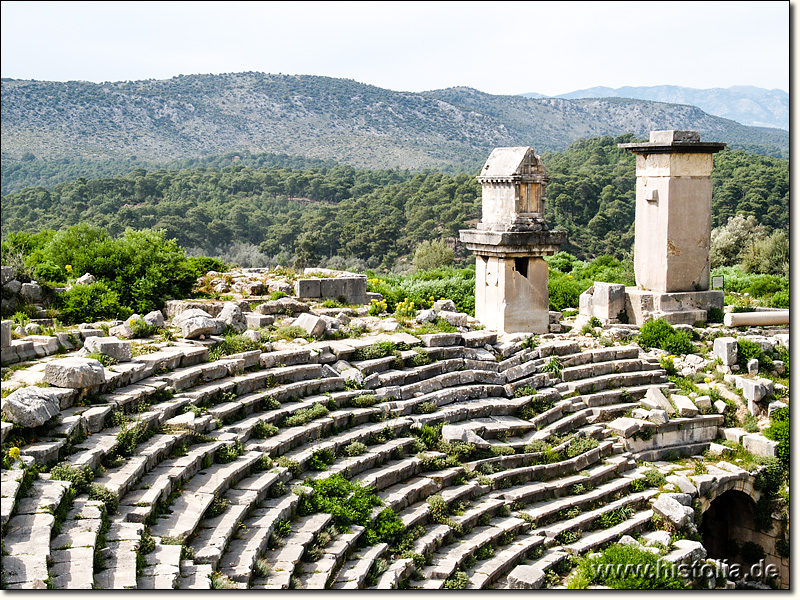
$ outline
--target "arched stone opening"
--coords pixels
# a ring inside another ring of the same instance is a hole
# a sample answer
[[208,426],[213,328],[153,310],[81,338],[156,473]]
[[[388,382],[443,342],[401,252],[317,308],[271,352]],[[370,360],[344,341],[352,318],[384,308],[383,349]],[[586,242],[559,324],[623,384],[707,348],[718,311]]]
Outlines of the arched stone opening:
[[699,530],[702,537],[703,544],[710,558],[726,559],[730,562],[740,562],[740,556],[741,546],[752,539],[753,532],[757,530],[753,516],[756,504],[749,495],[737,490],[730,490],[723,493],[711,502],[703,514],[702,521]]

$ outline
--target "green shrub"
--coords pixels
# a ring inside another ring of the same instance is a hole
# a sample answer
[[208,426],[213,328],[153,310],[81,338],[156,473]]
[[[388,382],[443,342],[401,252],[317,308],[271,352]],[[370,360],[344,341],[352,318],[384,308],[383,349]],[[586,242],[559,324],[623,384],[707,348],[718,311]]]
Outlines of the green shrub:
[[363,443],[359,441],[354,441],[346,446],[343,451],[346,456],[352,457],[360,455],[365,453],[368,451],[368,447]]
[[546,372],[551,374],[557,378],[561,376],[562,369],[562,365],[560,360],[558,356],[552,356],[549,362],[542,368],[542,372]]
[[672,569],[670,564],[644,549],[631,545],[614,544],[601,552],[600,556],[583,558],[579,560],[577,567],[570,579],[567,588],[572,589],[585,589],[590,586],[602,585],[617,589],[686,589],[686,584],[677,571]]
[[467,588],[471,583],[467,574],[463,571],[456,571],[451,577],[446,580],[443,586],[443,589],[447,589],[458,590]]
[[744,339],[737,339],[738,354],[737,362],[742,369],[746,370],[748,361],[755,358],[761,363],[764,359],[765,355],[759,344],[750,340]]
[[417,435],[418,439],[423,443],[428,450],[436,450],[437,447],[442,438],[441,431],[443,423],[433,426],[424,425]]
[[241,442],[236,442],[220,447],[216,452],[216,462],[221,463],[230,463],[244,453],[245,449]]
[[758,420],[752,413],[748,412],[745,417],[743,424],[743,429],[748,433],[756,433],[760,431]]
[[771,416],[772,420],[770,426],[764,431],[764,435],[770,440],[778,442],[777,453],[777,457],[785,466],[788,470],[790,459],[790,434],[789,407],[779,409],[773,412]]
[[116,512],[118,507],[119,501],[117,497],[114,493],[99,485],[95,484],[90,484],[88,496],[89,500],[96,500],[104,503],[107,514],[112,514]]
[[382,543],[392,543],[396,536],[405,530],[403,523],[392,508],[386,508],[379,513],[374,522],[369,525],[367,532],[367,542],[371,545]]
[[119,295],[109,288],[107,284],[101,281],[88,285],[74,285],[62,295],[56,296],[55,305],[59,311],[61,319],[66,323],[73,324],[111,319],[125,319],[132,313],[131,309],[121,305]]
[[454,258],[454,250],[443,241],[436,240],[432,241],[425,240],[419,244],[415,250],[413,260],[414,271],[426,271],[443,267],[448,267],[452,265]]
[[375,495],[373,490],[364,486],[358,482],[353,482],[346,479],[341,475],[336,474],[323,479],[306,482],[314,489],[314,493],[307,501],[310,507],[317,511],[325,512],[331,514],[335,525],[344,528],[352,524],[358,524],[366,527],[370,526],[372,508],[382,504],[381,500]]
[[436,412],[439,408],[435,402],[430,401],[426,401],[419,404],[414,407],[414,412],[417,414],[428,414]]
[[587,436],[580,437],[576,437],[571,440],[565,451],[567,458],[572,458],[598,447],[599,443],[595,438]]
[[684,332],[677,331],[668,323],[662,319],[657,319],[645,323],[640,329],[637,341],[643,349],[648,350],[653,347],[659,348],[673,354],[686,354],[694,352],[694,347],[688,334]]
[[742,559],[747,563],[752,564],[756,563],[766,557],[763,547],[756,543],[751,541],[748,541],[743,544],[740,551]]
[[257,439],[265,439],[276,435],[280,430],[274,425],[265,421],[259,421],[254,427],[252,431],[252,436]]
[[255,350],[262,350],[264,345],[260,342],[256,342],[232,330],[228,329],[223,336],[223,341],[219,344],[211,349],[209,353],[209,360],[215,361],[225,356]]
[[89,488],[91,482],[94,478],[94,474],[91,468],[85,466],[81,468],[73,466],[66,462],[62,462],[53,467],[50,472],[50,479],[55,480],[68,481],[72,484],[72,488],[79,494],[86,492]]
[[313,453],[309,462],[309,468],[316,471],[322,471],[327,470],[327,466],[335,462],[336,457],[334,452],[327,448],[317,450]]
[[327,408],[320,404],[315,404],[311,407],[296,411],[284,419],[282,425],[284,427],[292,427],[305,425],[313,420],[327,415],[329,412]]
[[396,349],[395,344],[389,341],[382,342],[377,342],[371,345],[356,349],[352,356],[352,361],[360,361],[377,359],[392,355]]
[[644,475],[645,481],[648,487],[656,488],[660,487],[666,483],[666,479],[665,475],[655,468],[652,468],[645,471]]

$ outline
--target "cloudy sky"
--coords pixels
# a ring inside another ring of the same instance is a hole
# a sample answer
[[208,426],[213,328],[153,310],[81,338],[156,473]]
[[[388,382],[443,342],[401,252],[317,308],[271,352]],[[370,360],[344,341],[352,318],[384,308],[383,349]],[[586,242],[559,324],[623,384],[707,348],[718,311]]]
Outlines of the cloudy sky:
[[456,86],[469,86],[495,95],[534,92],[553,95],[600,85],[608,87],[670,85],[704,88],[746,85],[789,91],[789,2],[282,2],[38,2],[2,1],[1,77],[22,79],[110,81],[169,78],[181,74],[257,71],[271,73],[319,75],[350,79],[398,91],[419,91]]

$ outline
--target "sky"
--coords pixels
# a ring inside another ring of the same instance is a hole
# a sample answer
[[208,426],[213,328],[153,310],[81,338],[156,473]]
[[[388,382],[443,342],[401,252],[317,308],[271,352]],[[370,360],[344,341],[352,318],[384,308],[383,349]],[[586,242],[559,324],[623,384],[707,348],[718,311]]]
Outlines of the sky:
[[789,91],[790,1],[679,2],[433,2],[42,2],[2,1],[0,72],[3,78],[61,81],[84,80],[96,82],[170,78],[179,75],[252,71],[346,78],[392,90],[416,92],[465,85],[492,94],[537,93],[555,95],[596,86],[608,87],[670,85],[705,88],[745,85]]

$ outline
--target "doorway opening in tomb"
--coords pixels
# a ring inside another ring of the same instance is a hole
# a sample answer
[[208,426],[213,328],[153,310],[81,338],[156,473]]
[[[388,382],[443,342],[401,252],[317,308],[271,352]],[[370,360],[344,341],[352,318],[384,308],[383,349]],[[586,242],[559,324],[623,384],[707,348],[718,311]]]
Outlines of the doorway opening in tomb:
[[749,554],[744,546],[758,536],[758,529],[755,524],[753,515],[755,511],[756,505],[752,498],[745,493],[735,490],[728,490],[712,501],[703,515],[699,531],[702,537],[702,542],[710,558],[721,559],[727,559],[729,563],[748,563]]

